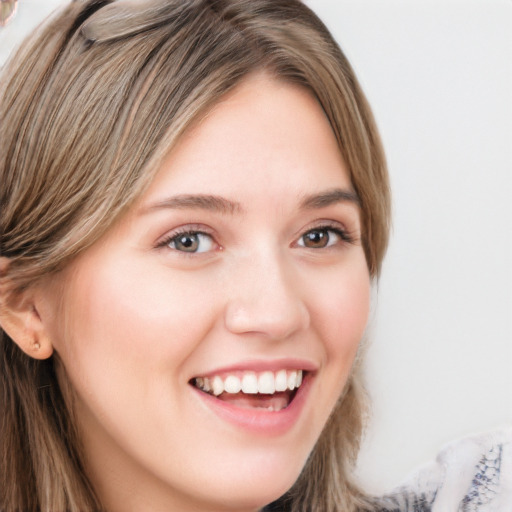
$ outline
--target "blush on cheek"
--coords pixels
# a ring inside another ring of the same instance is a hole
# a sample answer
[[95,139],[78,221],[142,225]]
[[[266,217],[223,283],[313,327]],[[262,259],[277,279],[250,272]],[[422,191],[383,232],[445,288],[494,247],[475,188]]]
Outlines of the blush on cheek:
[[323,326],[330,331],[329,335],[325,337],[325,340],[331,340],[331,349],[338,350],[342,347],[354,353],[365,331],[369,315],[370,293],[370,287],[369,282],[363,273],[361,280],[349,280],[337,287],[336,291],[325,298],[320,305],[323,312],[321,317],[324,318]]

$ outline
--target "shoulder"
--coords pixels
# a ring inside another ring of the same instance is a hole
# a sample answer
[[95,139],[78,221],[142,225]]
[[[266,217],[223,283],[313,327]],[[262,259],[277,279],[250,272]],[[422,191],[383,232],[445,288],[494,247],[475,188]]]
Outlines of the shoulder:
[[512,504],[512,428],[505,428],[489,433],[477,435],[458,440],[445,446],[434,462],[426,465],[414,474],[402,485],[380,500],[382,511],[407,512],[443,512],[447,511],[510,512]]

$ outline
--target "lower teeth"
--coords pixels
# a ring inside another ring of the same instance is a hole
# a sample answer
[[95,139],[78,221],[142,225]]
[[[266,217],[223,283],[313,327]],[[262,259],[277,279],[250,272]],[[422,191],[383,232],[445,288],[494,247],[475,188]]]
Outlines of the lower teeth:
[[282,410],[285,407],[279,408],[274,408],[274,406],[269,406],[267,407],[255,407],[255,409],[262,410],[264,410],[273,412]]

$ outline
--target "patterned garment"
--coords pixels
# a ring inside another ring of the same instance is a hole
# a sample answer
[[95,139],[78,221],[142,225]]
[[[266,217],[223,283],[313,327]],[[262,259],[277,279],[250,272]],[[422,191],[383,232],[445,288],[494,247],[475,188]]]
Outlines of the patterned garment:
[[424,467],[405,483],[390,494],[379,500],[378,511],[383,512],[512,512],[512,427],[490,433],[466,438],[447,445],[440,453],[435,462]]

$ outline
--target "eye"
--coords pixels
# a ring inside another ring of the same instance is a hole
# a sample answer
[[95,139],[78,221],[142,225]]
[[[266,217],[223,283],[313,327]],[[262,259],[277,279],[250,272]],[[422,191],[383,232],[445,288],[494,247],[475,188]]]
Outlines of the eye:
[[205,233],[193,231],[173,235],[172,237],[166,240],[165,244],[172,249],[182,252],[191,253],[204,253],[212,250],[214,246],[214,242],[211,236]]
[[346,236],[341,230],[332,228],[324,227],[326,228],[316,228],[308,231],[300,237],[297,243],[299,246],[308,248],[317,249],[327,248],[336,244],[343,240],[346,240]]

